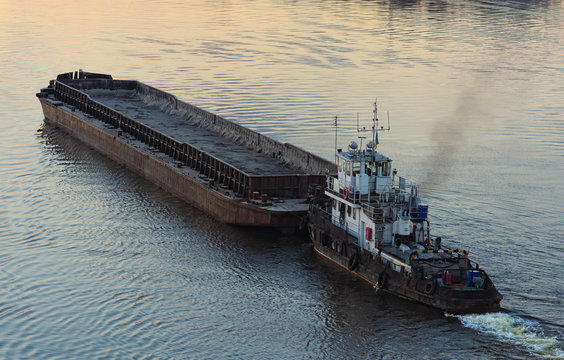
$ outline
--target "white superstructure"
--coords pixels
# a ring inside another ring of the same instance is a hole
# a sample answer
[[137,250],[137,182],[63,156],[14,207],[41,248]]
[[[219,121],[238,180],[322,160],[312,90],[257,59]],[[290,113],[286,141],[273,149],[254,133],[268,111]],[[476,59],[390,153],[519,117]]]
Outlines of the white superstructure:
[[427,205],[421,204],[418,194],[418,187],[414,184],[407,184],[404,178],[397,177],[391,159],[377,152],[378,132],[387,129],[377,128],[377,109],[375,103],[373,134],[373,140],[368,142],[365,149],[361,149],[355,141],[351,142],[347,151],[337,150],[336,154],[337,170],[337,178],[328,176],[325,194],[331,198],[331,223],[347,231],[351,241],[355,243],[362,249],[375,253],[384,246],[393,245],[403,253],[409,253],[406,249],[419,250],[417,244],[430,244],[429,225],[427,218]]

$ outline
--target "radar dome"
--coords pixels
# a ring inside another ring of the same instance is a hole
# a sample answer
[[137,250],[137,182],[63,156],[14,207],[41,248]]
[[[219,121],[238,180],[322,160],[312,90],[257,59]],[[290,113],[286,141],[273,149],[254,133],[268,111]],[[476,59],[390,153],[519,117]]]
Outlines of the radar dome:
[[373,149],[374,147],[374,143],[373,141],[369,141],[366,146],[368,149]]
[[358,144],[354,141],[352,141],[349,146],[350,149],[355,150],[358,148]]

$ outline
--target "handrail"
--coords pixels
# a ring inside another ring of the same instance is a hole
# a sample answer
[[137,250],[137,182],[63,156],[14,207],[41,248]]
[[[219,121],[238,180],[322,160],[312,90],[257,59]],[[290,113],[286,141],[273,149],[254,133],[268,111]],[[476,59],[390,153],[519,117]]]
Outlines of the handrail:
[[[181,143],[168,136],[117,111],[101,103],[94,100],[87,94],[61,81],[56,80],[54,94],[57,99],[82,111],[113,127],[131,135],[136,139],[150,146],[171,157],[183,165],[189,166],[222,186],[233,190],[237,195],[251,199],[253,192],[268,192],[269,196],[298,197],[307,192],[307,185],[318,177],[325,177],[320,175],[299,175],[253,176],[187,143]],[[267,185],[272,183],[272,178],[276,178],[277,186]]]

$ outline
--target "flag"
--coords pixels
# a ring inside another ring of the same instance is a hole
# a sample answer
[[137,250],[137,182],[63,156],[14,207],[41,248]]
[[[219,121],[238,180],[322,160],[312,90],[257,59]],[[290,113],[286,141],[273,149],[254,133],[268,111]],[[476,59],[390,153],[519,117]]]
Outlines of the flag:
[[375,134],[375,138],[374,149],[376,149],[378,144],[379,144],[378,137],[378,133],[376,130]]

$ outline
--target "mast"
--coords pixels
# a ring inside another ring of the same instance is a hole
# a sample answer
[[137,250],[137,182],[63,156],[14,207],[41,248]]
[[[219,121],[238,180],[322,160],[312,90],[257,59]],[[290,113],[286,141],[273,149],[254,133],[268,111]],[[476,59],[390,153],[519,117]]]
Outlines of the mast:
[[374,162],[375,151],[379,142],[378,139],[378,132],[381,131],[390,131],[390,127],[389,112],[388,113],[388,124],[387,128],[382,127],[378,128],[378,124],[379,120],[377,114],[378,109],[377,108],[377,98],[376,100],[375,98],[373,114],[374,112],[373,121],[373,129],[372,127],[373,135],[373,142],[374,146],[372,154],[372,159]]
[[337,138],[338,122],[338,118],[336,115],[334,120],[335,132],[335,164],[337,164]]
[[377,99],[376,97],[374,104],[374,108],[373,113],[374,113],[373,117],[372,138],[373,146],[374,146],[372,150],[372,162],[374,162],[375,156],[375,151],[377,147],[377,132],[376,128],[378,123],[377,112]]

